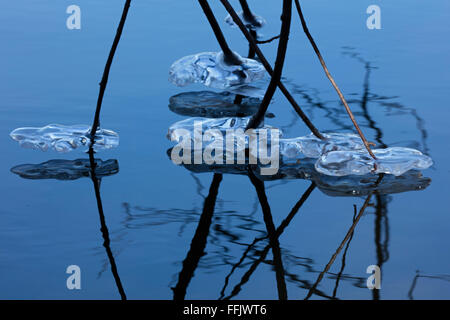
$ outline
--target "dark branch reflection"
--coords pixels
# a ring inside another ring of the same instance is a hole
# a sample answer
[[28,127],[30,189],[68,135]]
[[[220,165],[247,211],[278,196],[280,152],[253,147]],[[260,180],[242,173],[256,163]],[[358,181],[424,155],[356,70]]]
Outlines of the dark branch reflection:
[[266,193],[264,183],[255,176],[251,168],[248,169],[249,175],[250,180],[255,188],[259,199],[262,210],[270,245],[272,249],[276,278],[278,293],[279,300],[287,300],[287,292],[282,259],[280,246],[273,221],[270,206],[268,202]]
[[122,300],[126,300],[126,295],[118,271],[114,255],[111,248],[109,233],[103,208],[100,190],[101,180],[104,177],[113,175],[119,172],[118,160],[112,159],[104,161],[94,158],[94,152],[91,147],[88,152],[89,159],[63,160],[58,159],[46,161],[40,164],[26,164],[14,166],[10,171],[25,179],[41,180],[46,179],[53,179],[67,181],[72,181],[84,177],[90,177],[93,184],[101,228],[100,228],[104,242],[103,243],[106,252],[113,277],[117,288]]
[[173,291],[173,296],[174,300],[184,300],[187,288],[191,280],[198,265],[199,260],[205,253],[205,249],[214,211],[217,196],[220,184],[222,180],[222,174],[214,174],[207,198],[205,200],[202,214],[199,221],[196,231],[191,243],[190,249],[183,263],[183,267],[179,275],[178,282]]
[[[262,213],[265,230],[260,229],[257,221],[251,214],[253,227],[248,229],[258,232],[262,235],[246,243],[242,234],[237,234],[233,225],[229,225],[226,229],[220,222],[226,215],[226,211],[219,210],[215,213],[217,221],[211,218],[207,226],[208,232],[203,234],[200,250],[190,250],[184,262],[177,286],[180,290],[179,297],[185,298],[187,286],[196,268],[201,267],[200,258],[204,263],[204,268],[211,268],[220,264],[214,264],[211,255],[208,259],[202,258],[207,240],[220,250],[209,249],[209,252],[223,257],[221,266],[230,266],[230,270],[224,275],[224,282],[218,298],[227,300],[237,297],[261,264],[269,265],[274,272],[279,299],[288,299],[287,284],[290,283],[307,291],[306,300],[314,295],[327,299],[337,299],[339,286],[342,281],[351,281],[355,287],[365,288],[365,277],[352,276],[344,273],[351,242],[360,219],[366,212],[375,214],[374,231],[376,264],[381,268],[389,260],[389,232],[388,205],[392,198],[392,194],[425,189],[432,180],[422,176],[421,172],[412,170],[399,177],[388,175],[378,175],[339,177],[332,177],[318,174],[314,167],[314,160],[307,159],[294,163],[280,163],[280,169],[275,176],[260,176],[257,169],[249,171],[246,165],[182,165],[195,176],[200,173],[208,173],[248,176],[257,194]],[[311,193],[316,187],[328,196],[339,197],[365,197],[364,203],[358,212],[353,204],[354,213],[351,226],[323,270],[317,270],[311,258],[297,256],[287,249],[282,248],[279,238]],[[348,103],[359,106],[361,112],[355,113],[362,120],[363,126],[373,131],[374,138],[379,148],[387,147],[382,129],[371,115],[371,106],[376,105],[388,109],[393,107],[395,96],[385,96],[372,93],[370,87],[370,76],[375,67],[351,49],[347,48],[345,54],[364,64],[364,74],[361,95],[354,94]],[[277,180],[280,184],[271,184],[271,188],[299,179],[311,181],[311,185],[277,229],[275,228],[264,181],[273,182]],[[337,131],[353,130],[339,102],[333,101],[321,101],[317,90],[304,88],[291,84],[296,94],[301,96],[312,114],[318,110],[324,112],[324,116],[337,126]],[[397,109],[416,118],[422,141],[423,152],[427,152],[426,141],[427,136],[423,121],[414,110],[395,103]],[[244,104],[247,97],[238,95],[233,102],[227,93],[227,102],[231,107],[225,111],[232,112],[237,108],[236,104]],[[318,288],[325,277],[335,280],[330,294]],[[230,256],[231,249],[228,244],[243,246],[243,252],[239,258]],[[341,264],[336,273],[329,271],[342,251]],[[237,283],[228,290],[235,274],[243,268],[243,273]],[[307,273],[318,274],[315,283],[303,278]],[[371,291],[374,299],[380,299],[380,290],[375,289]],[[299,121],[295,118],[283,128],[290,129]],[[208,111],[201,116],[215,117],[217,108],[209,116]],[[300,267],[303,271],[290,272],[291,267]],[[244,215],[233,214],[235,218],[244,219]],[[267,259],[270,250],[274,259]],[[208,103],[203,103],[200,109],[208,107]],[[195,243],[199,240],[195,236],[191,243]],[[220,199],[216,206],[222,206]],[[241,223],[239,229],[245,229]],[[195,179],[198,187],[199,180]],[[170,148],[167,153],[172,153]]]
[[123,287],[121,281],[117,268],[114,256],[111,249],[110,244],[109,232],[107,226],[102,204],[100,190],[101,178],[97,177],[95,172],[96,164],[94,156],[94,152],[92,148],[90,148],[88,154],[89,152],[89,157],[91,169],[91,179],[93,183],[97,206],[99,214],[102,235],[104,240],[103,245],[105,248],[109,261],[111,267],[111,271],[115,281],[118,290],[122,300],[126,300],[126,295]]

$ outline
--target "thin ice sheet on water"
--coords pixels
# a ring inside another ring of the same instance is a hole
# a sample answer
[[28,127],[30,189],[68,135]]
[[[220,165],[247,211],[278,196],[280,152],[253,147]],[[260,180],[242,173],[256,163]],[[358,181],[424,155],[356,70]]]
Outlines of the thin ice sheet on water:
[[315,167],[318,172],[328,175],[335,176],[358,175],[363,175],[371,173],[382,173],[391,174],[397,176],[401,175],[409,170],[414,169],[420,170],[429,168],[433,163],[431,158],[414,149],[401,147],[392,147],[384,149],[374,149],[373,152],[377,158],[376,162],[365,150],[353,151],[333,151],[323,154],[317,161]]
[[356,134],[344,133],[326,133],[322,135],[327,139],[321,140],[312,134],[300,137],[287,139],[280,139],[280,153],[284,160],[293,159],[295,160],[301,157],[318,158],[323,154],[330,151],[343,150],[360,150],[364,149],[364,145],[360,137]]
[[178,114],[188,116],[214,118],[230,117],[234,116],[243,117],[253,115],[258,110],[261,100],[256,98],[243,97],[239,105],[234,103],[236,95],[228,92],[198,91],[196,92],[186,92],[172,96],[169,101],[169,106],[170,110]]
[[169,71],[169,81],[174,84],[181,87],[194,83],[201,83],[209,87],[224,90],[229,88],[247,84],[263,78],[265,74],[265,68],[261,63],[255,60],[241,57],[236,53],[233,54],[241,61],[241,65],[233,65],[227,64],[224,60],[224,54],[221,52],[205,52],[187,56],[180,59],[173,63]]
[[[64,160],[60,159],[52,160],[39,164],[24,164],[13,167],[10,171],[23,178],[28,179],[46,179],[69,180],[75,180],[82,177],[89,177],[91,174],[91,163],[89,159]],[[97,178],[100,178],[116,174],[119,170],[118,161],[115,159],[111,159],[104,161],[95,158],[95,174]]]
[[[11,138],[18,142],[21,147],[33,149],[39,149],[46,152],[49,149],[53,149],[59,152],[68,152],[81,147],[89,147],[91,143],[91,139],[89,137],[91,127],[87,125],[76,125],[68,126],[56,124],[52,124],[42,127],[29,127],[17,128],[10,133]],[[98,128],[95,138],[94,150],[103,150],[117,147],[119,143],[119,138],[118,134],[110,130],[102,129]]]
[[[237,14],[246,27],[252,30],[256,30],[259,29],[265,25],[266,23],[265,19],[260,16],[253,14],[253,18],[249,18],[244,15],[243,11],[241,11],[237,13]],[[233,27],[237,27],[231,16],[232,15],[227,15],[225,19],[226,23]]]

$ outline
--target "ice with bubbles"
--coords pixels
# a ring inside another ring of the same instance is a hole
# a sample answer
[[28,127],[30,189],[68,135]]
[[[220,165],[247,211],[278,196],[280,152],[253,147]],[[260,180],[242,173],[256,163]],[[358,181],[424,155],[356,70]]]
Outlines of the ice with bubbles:
[[[224,151],[224,155],[228,157],[232,157],[250,146],[251,140],[250,135],[256,140],[261,129],[268,143],[273,139],[272,134],[278,139],[282,132],[280,129],[261,123],[258,128],[246,132],[246,128],[251,118],[252,117],[239,117],[211,118],[193,117],[177,122],[168,128],[167,138],[172,141],[182,142],[192,150],[201,150],[211,144],[217,146],[221,145]],[[257,148],[250,148],[252,155],[256,157]]]
[[[256,30],[259,29],[265,25],[266,23],[265,19],[260,16],[254,14],[253,13],[251,17],[246,16],[243,12],[244,11],[241,11],[236,14],[238,15],[240,19],[246,27],[252,30]],[[226,23],[233,27],[237,27],[231,15],[227,15],[225,19]]]
[[[90,147],[91,143],[90,135],[91,127],[87,125],[74,125],[68,126],[56,124],[50,124],[43,127],[24,127],[13,130],[10,134],[11,138],[18,142],[21,147],[45,151],[52,149],[58,152],[68,152],[81,147]],[[119,135],[113,131],[99,128],[96,133],[93,147],[95,151],[114,148],[118,146],[119,142]]]
[[365,148],[364,144],[359,136],[355,134],[345,133],[324,133],[323,135],[325,139],[321,140],[312,134],[305,136],[294,138],[284,139],[280,139],[280,153],[284,160],[293,159],[294,161],[300,157],[314,158],[318,158],[325,153],[330,151],[345,150],[361,150]]
[[[214,118],[192,117],[187,119],[179,121],[175,123],[169,127],[167,137],[173,140],[178,140],[180,134],[184,132],[188,132],[193,134],[197,133],[201,134],[208,130],[219,130],[222,134],[226,134],[227,130],[236,130],[240,129],[245,130],[251,118],[252,117],[234,117]],[[268,125],[262,124],[255,130],[262,129],[274,129],[274,127]],[[185,130],[180,132],[180,129]]]
[[266,71],[263,65],[259,62],[255,60],[241,57],[236,53],[234,53],[235,57],[241,62],[237,65],[228,64],[225,60],[223,52],[205,52],[183,57],[172,64],[169,71],[169,81],[174,84],[181,87],[195,83],[201,83],[209,87],[221,90],[225,90],[229,88],[237,87],[251,83],[264,77]]
[[315,167],[318,172],[328,175],[335,176],[358,175],[363,175],[372,173],[377,174],[383,173],[398,176],[412,169],[422,170],[430,167],[433,163],[431,158],[414,149],[402,147],[393,147],[384,149],[374,149],[373,152],[377,159],[375,160],[364,150],[331,151],[324,154],[317,160]]

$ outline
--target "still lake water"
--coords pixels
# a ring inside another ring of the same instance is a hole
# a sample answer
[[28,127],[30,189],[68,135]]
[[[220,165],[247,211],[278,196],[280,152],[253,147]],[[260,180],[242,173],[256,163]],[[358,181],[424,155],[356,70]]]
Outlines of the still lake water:
[[[110,242],[105,244],[92,180],[85,177],[68,181],[49,179],[24,179],[9,170],[20,164],[36,164],[55,159],[87,159],[88,155],[79,150],[66,154],[23,149],[7,135],[15,128],[50,124],[90,124],[94,112],[99,82],[123,6],[123,1],[86,1],[2,1],[0,13],[0,113],[0,195],[0,299],[120,299],[120,284],[128,299],[173,299],[173,287],[186,292],[186,299],[217,299],[223,297],[243,299],[278,299],[276,274],[281,270],[279,261],[274,262],[271,250],[260,260],[269,240],[260,240],[246,253],[246,249],[254,240],[265,236],[266,228],[255,190],[247,176],[224,174],[219,188],[214,215],[197,229],[204,202],[213,179],[213,173],[193,173],[169,160],[166,152],[173,144],[165,138],[169,125],[186,117],[171,112],[168,107],[169,97],[182,92],[206,90],[200,84],[178,89],[167,81],[169,65],[180,57],[203,51],[218,51],[218,46],[196,1],[133,1],[111,72],[102,110],[102,126],[120,133],[120,148],[96,154],[101,160],[116,159],[120,167],[119,173],[102,178],[100,191]],[[390,146],[407,146],[416,148],[433,157],[434,166],[422,173],[432,181],[426,189],[386,195],[375,195],[356,226],[354,233],[318,284],[312,299],[450,299],[450,210],[448,204],[450,173],[448,158],[450,82],[449,63],[450,4],[447,0],[423,1],[354,0],[345,2],[304,0],[302,4],[310,28],[332,72],[370,140]],[[329,196],[316,187],[279,238],[286,288],[289,299],[304,299],[341,243],[353,222],[354,204],[360,209],[366,198]],[[348,132],[353,129],[300,27],[298,16],[294,15],[284,75],[286,85],[321,130]],[[312,183],[301,179],[265,182],[266,190],[276,228],[283,221]],[[278,90],[269,109],[275,116],[265,122],[281,128],[289,138],[309,133]],[[272,37],[279,32],[280,1],[249,1],[251,8],[267,19],[262,38]],[[82,30],[68,30],[65,23],[67,6],[76,3],[82,10]],[[225,35],[233,49],[245,55],[248,48],[239,31],[222,24]],[[382,30],[366,29],[366,9],[371,3],[381,6]],[[368,265],[379,265],[382,271],[381,290],[369,290],[366,286]],[[66,268],[73,264],[81,267],[81,290],[68,290]],[[276,46],[275,42],[261,46],[270,62],[275,58]],[[209,1],[221,22],[226,15],[219,2]],[[205,255],[200,256],[202,240],[207,235]],[[199,241],[190,246],[196,230]]]

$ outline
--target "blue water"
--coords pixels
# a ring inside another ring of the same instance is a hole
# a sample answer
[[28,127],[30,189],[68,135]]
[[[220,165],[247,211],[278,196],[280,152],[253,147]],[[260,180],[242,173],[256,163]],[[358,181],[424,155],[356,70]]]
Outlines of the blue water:
[[[173,145],[165,137],[169,125],[185,118],[169,111],[169,97],[182,92],[205,90],[200,84],[178,89],[167,81],[169,65],[182,56],[204,51],[218,51],[219,47],[196,1],[134,0],[111,71],[102,111],[101,125],[120,134],[120,148],[96,154],[99,159],[118,159],[120,172],[102,179],[100,191],[110,242],[105,248],[92,180],[85,177],[71,181],[23,179],[9,170],[16,165],[41,163],[49,160],[89,158],[81,149],[68,154],[21,149],[8,135],[14,128],[50,124],[91,124],[101,76],[123,7],[123,1],[86,1],[2,1],[0,8],[0,149],[0,299],[119,299],[118,276],[128,299],[171,299],[190,248],[213,176],[209,173],[195,174],[171,162],[165,151]],[[435,0],[432,5],[423,1],[354,0],[345,2],[305,0],[301,3],[311,31],[331,71],[347,98],[369,140],[392,146],[415,147],[434,159],[434,166],[422,173],[433,180],[427,189],[388,195],[375,195],[357,225],[350,243],[342,249],[320,282],[312,299],[450,299],[450,278],[448,183],[450,176],[448,160],[450,80],[449,63],[450,3],[445,0]],[[186,289],[186,299],[218,299],[227,279],[224,296],[229,296],[269,241],[261,239],[231,275],[227,277],[253,240],[267,233],[255,190],[247,176],[224,174],[220,187],[205,250]],[[288,299],[304,299],[340,244],[353,222],[354,204],[360,209],[366,197],[330,197],[316,188],[279,238]],[[295,12],[283,78],[288,88],[316,125],[324,131],[350,132],[352,127],[302,31]],[[278,180],[264,183],[275,226],[280,224],[311,183],[304,180]],[[233,298],[248,299],[278,299],[276,275],[277,266],[270,251]],[[269,111],[276,115],[265,122],[284,129],[285,136],[293,137],[308,134],[307,130],[278,90]],[[262,39],[279,33],[281,1],[249,1],[251,8],[267,20]],[[232,49],[245,55],[248,49],[240,31],[221,24]],[[75,2],[82,10],[81,30],[68,30],[66,8]],[[366,9],[372,3],[381,7],[382,30],[368,30]],[[382,271],[381,290],[369,290],[366,286],[368,265],[379,265]],[[70,264],[81,267],[81,290],[68,290],[66,269]],[[275,60],[277,41],[261,46],[269,62]],[[218,1],[209,1],[221,23],[227,14]],[[110,248],[118,272],[111,272]],[[366,113],[361,107],[365,91],[367,99]]]

